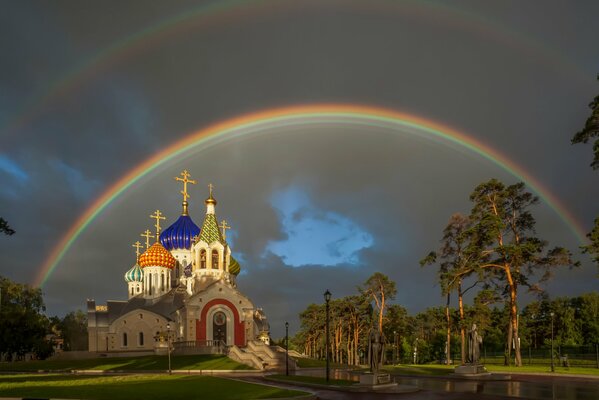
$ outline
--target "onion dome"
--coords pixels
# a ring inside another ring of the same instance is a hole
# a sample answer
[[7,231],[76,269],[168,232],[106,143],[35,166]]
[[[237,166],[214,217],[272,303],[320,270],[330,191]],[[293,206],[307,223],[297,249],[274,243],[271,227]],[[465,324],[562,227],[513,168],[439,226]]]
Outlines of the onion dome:
[[182,249],[190,249],[194,238],[200,234],[200,229],[192,220],[189,216],[184,214],[179,217],[175,222],[160,234],[160,241],[167,250]]
[[224,241],[215,215],[215,206],[217,203],[212,194],[212,186],[211,188],[210,195],[208,199],[204,200],[207,208],[206,213],[200,233],[199,240],[203,241],[206,243],[210,244],[217,241],[221,243],[225,242]]
[[230,264],[228,269],[230,274],[237,275],[240,273],[240,265],[237,260],[232,257],[230,257]]
[[139,265],[143,268],[151,266],[155,266],[172,269],[175,267],[177,261],[171,254],[163,245],[158,242],[156,242],[142,254],[139,258]]
[[125,273],[124,278],[126,282],[142,282],[143,280],[143,272],[140,266],[136,263],[132,268]]

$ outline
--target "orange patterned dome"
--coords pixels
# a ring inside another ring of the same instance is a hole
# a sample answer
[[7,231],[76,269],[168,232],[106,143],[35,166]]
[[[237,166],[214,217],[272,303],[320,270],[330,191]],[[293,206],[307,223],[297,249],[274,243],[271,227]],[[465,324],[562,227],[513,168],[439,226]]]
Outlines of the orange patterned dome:
[[139,264],[142,268],[150,266],[155,266],[173,269],[176,264],[176,260],[171,254],[160,242],[156,242],[139,257]]

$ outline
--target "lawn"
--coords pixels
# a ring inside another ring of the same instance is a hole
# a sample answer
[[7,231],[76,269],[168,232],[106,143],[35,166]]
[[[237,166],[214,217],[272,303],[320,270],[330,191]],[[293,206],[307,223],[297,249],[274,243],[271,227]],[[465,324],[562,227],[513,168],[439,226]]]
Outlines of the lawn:
[[0,375],[0,397],[57,398],[71,398],[97,400],[107,399],[112,400],[149,400],[171,398],[197,398],[200,394],[203,399],[256,399],[290,397],[304,395],[308,393],[248,383],[222,378],[206,376],[158,375],[100,376],[62,375]]
[[[86,370],[90,369],[97,370],[104,370],[108,371],[113,370],[138,370],[142,371],[157,370],[168,370],[168,360],[167,356],[144,356],[142,357],[110,358],[102,358],[79,360],[51,360],[7,363],[0,363],[0,371],[57,371]],[[191,355],[187,356],[171,356],[171,369],[196,370],[246,370],[251,369],[249,366],[236,362],[225,356],[221,355]]]
[[328,384],[325,378],[321,377],[305,376],[289,375],[291,376],[281,375],[269,375],[267,379],[272,379],[278,381],[289,381],[299,383],[307,383],[324,385],[351,386],[357,382],[346,380],[330,379]]

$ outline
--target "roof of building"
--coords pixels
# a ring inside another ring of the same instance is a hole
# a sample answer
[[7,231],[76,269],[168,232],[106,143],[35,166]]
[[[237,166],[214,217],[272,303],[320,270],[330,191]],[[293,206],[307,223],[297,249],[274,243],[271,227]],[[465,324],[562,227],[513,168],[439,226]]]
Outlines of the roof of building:
[[142,282],[143,280],[143,272],[140,266],[136,263],[132,268],[125,273],[124,277],[125,281],[130,282]]
[[177,220],[160,234],[160,241],[167,250],[180,249],[190,249],[194,238],[200,234],[200,229],[192,220],[189,215],[181,215]]
[[167,268],[172,269],[175,267],[177,261],[171,254],[160,242],[156,242],[142,254],[139,258],[139,265],[143,268],[151,266],[155,266]]

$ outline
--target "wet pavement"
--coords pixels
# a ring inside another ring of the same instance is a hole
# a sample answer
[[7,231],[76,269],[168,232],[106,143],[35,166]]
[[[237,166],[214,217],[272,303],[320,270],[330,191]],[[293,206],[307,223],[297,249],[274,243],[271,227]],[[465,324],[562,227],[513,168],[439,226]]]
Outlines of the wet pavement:
[[[409,386],[421,388],[418,392],[406,393],[378,393],[374,392],[360,393],[309,387],[294,383],[293,385],[269,381],[261,377],[243,378],[246,380],[258,383],[288,388],[297,388],[314,394],[320,399],[403,399],[407,400],[418,399],[479,399],[486,400],[507,399],[512,400],[516,399],[595,400],[599,399],[599,379],[591,377],[587,378],[547,375],[529,375],[513,374],[511,380],[500,381],[494,380],[481,380],[441,377],[408,377],[394,374],[395,381],[401,386]],[[331,379],[357,379],[344,370],[334,370],[331,375]],[[314,376],[323,376],[325,372],[321,369],[303,370],[298,374]]]

